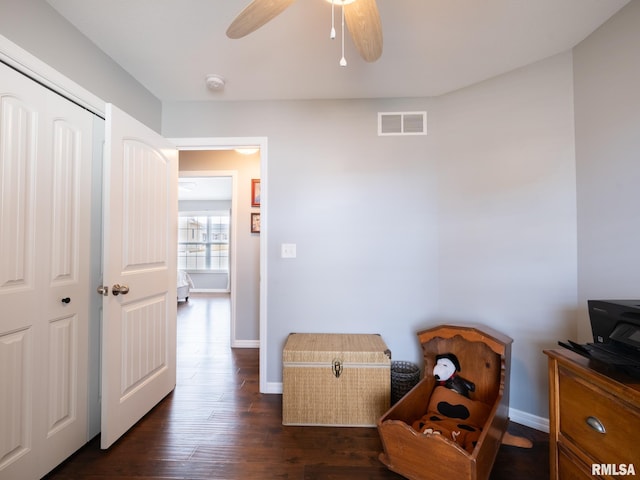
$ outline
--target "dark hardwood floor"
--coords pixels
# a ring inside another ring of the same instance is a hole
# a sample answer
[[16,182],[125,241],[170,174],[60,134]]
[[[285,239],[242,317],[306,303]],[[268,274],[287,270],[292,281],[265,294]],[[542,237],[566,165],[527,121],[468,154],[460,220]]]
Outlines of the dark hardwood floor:
[[[403,478],[385,468],[378,460],[381,445],[377,430],[373,428],[287,427],[281,425],[281,395],[259,394],[258,349],[231,349],[229,345],[229,305],[227,295],[195,295],[178,307],[178,376],[176,389],[106,452],[100,449],[97,437],[45,478],[52,480],[223,479],[378,480]],[[524,449],[502,445],[491,476],[491,480],[537,480],[549,477],[548,434],[512,423],[509,431],[533,440],[533,449]]]

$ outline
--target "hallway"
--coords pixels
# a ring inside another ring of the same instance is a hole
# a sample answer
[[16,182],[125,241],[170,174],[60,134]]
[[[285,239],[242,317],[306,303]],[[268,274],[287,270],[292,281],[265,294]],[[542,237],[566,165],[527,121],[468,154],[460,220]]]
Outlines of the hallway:
[[[381,446],[377,430],[373,428],[285,427],[281,423],[281,396],[259,394],[258,349],[230,349],[229,344],[229,303],[227,295],[205,295],[193,294],[188,301],[178,304],[178,368],[176,389],[136,425],[108,451],[100,451],[97,437],[46,478],[53,480],[214,479],[242,480],[275,479],[326,480],[378,480],[403,478],[386,469],[377,459]],[[534,449],[528,450],[505,446],[501,448],[492,476],[492,480],[548,478],[548,435],[515,424],[509,430],[533,439]]]

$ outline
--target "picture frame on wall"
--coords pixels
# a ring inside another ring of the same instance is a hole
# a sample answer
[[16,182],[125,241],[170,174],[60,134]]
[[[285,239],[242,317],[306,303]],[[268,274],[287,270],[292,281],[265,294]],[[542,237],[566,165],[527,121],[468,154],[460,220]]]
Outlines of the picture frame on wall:
[[251,206],[254,207],[260,207],[260,179],[252,179],[251,182]]
[[251,213],[251,233],[260,233],[260,213]]

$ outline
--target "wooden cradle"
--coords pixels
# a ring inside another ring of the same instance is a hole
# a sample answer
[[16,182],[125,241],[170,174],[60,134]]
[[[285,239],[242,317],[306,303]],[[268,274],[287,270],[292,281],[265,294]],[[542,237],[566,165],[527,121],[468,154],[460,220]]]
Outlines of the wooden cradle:
[[[483,480],[488,479],[508,424],[510,359],[512,339],[490,328],[468,325],[441,325],[418,333],[424,356],[424,377],[418,384],[378,420],[377,426],[382,441],[384,452],[380,454],[380,460],[390,469],[410,479],[419,480],[447,480],[454,479]],[[457,356],[462,367],[460,375],[475,383],[476,389],[471,395],[472,399],[482,401],[492,406],[490,415],[484,425],[482,433],[472,453],[466,451],[456,443],[439,434],[423,434],[411,428],[411,423],[424,415],[436,382],[431,373],[435,364],[436,355],[450,352]]]

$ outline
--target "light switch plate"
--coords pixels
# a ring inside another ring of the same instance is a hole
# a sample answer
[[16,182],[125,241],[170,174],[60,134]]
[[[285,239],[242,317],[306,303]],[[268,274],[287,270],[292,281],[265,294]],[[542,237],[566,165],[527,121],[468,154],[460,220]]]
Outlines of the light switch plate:
[[296,244],[281,244],[281,258],[296,258]]

